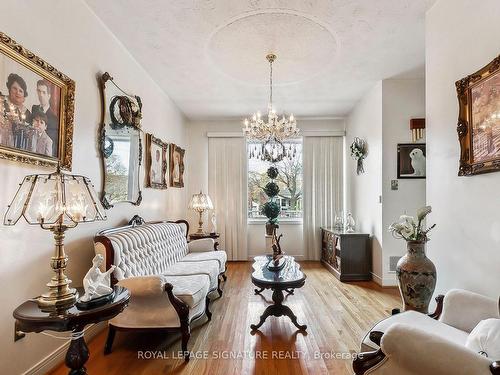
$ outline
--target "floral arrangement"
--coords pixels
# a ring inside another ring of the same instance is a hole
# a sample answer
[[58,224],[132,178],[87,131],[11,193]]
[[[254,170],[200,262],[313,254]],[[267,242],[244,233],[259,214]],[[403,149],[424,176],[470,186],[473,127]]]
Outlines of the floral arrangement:
[[366,141],[360,138],[356,137],[355,137],[350,147],[351,153],[351,157],[353,157],[356,161],[357,159],[357,173],[358,175],[362,173],[364,173],[363,163],[363,159],[365,159],[367,155],[368,151],[368,149]]
[[428,241],[428,233],[437,225],[434,224],[428,228],[425,228],[424,221],[426,217],[432,210],[431,206],[426,206],[421,208],[417,212],[417,221],[413,216],[404,215],[400,216],[400,221],[393,223],[389,226],[389,230],[395,238],[401,239],[405,239],[407,241]]

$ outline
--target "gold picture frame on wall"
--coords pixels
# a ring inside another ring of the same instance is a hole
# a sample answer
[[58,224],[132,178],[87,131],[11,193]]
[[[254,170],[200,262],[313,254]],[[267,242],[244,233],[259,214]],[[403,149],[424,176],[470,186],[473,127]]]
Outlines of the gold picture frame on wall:
[[146,133],[146,187],[150,187],[156,189],[167,189],[168,185],[167,180],[168,146],[169,145],[151,134]]
[[42,166],[55,166],[59,163],[62,169],[71,170],[74,114],[75,82],[48,63],[25,48],[4,33],[0,31],[0,158],[10,160]]
[[184,186],[183,178],[184,170],[184,160],[185,150],[176,145],[172,143],[169,147],[170,147],[169,173],[169,186],[174,187],[183,188]]
[[459,112],[457,129],[461,150],[458,176],[467,176],[491,172],[500,171],[500,55],[486,66],[474,73],[456,82],[456,87],[459,104]]

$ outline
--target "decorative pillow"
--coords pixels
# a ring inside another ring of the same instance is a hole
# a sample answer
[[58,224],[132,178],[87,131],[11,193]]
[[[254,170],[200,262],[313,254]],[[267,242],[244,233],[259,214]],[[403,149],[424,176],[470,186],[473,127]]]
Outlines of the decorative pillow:
[[467,348],[476,352],[493,360],[500,360],[500,319],[495,319],[491,318],[479,322],[469,335],[465,345]]

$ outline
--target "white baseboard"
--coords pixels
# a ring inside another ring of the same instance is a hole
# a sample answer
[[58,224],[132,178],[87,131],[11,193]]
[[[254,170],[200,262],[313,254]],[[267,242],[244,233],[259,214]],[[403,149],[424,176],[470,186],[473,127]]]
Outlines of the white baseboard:
[[397,280],[394,278],[396,277],[387,278],[383,278],[376,274],[372,272],[372,279],[379,285],[383,287],[390,287],[397,286]]
[[[64,362],[65,356],[70,343],[69,339],[68,341],[37,363],[23,374],[26,375],[42,375],[46,374],[57,366]],[[85,329],[85,339],[87,343],[93,337],[107,327],[107,322],[103,322],[91,325]]]
[[382,286],[383,284],[382,278],[374,273],[372,272],[371,271],[372,279],[372,280],[376,282],[378,285]]

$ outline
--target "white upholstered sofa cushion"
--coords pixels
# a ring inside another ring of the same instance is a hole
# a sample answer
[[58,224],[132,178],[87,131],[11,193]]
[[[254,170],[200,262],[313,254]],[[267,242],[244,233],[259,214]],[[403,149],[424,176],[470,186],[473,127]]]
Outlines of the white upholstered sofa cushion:
[[209,276],[210,281],[210,285],[209,290],[213,290],[217,288],[218,284],[219,267],[219,263],[215,260],[205,260],[207,261],[189,262],[180,262],[176,263],[168,268],[162,275],[171,276],[198,275],[205,275]]
[[183,258],[182,258],[181,262],[193,262],[210,260],[214,260],[218,262],[219,268],[219,273],[224,272],[226,267],[227,256],[225,251],[206,251],[202,252],[197,252],[189,253]]
[[165,281],[173,285],[173,294],[187,304],[192,308],[201,303],[208,293],[209,281],[209,277],[206,275],[196,274],[198,275],[169,276],[164,276]]
[[445,294],[443,305],[443,310],[439,320],[443,323],[467,332],[471,332],[476,325],[481,321],[490,318],[500,318],[499,303],[498,299],[490,298],[470,291],[457,289],[452,289]]
[[491,318],[481,321],[471,332],[466,343],[466,347],[493,360],[500,360],[500,319]]
[[[398,323],[408,324],[416,329],[423,330],[445,338],[459,345],[465,345],[468,337],[468,333],[457,329],[451,326],[442,323],[421,313],[414,311],[407,311],[392,316],[376,324],[370,331],[375,331],[386,332],[391,325]],[[365,337],[362,343],[362,351],[371,350],[366,347],[376,351],[379,347],[369,339],[369,332]]]
[[114,233],[107,234],[106,237],[110,240],[114,250],[114,259],[113,263],[116,267],[114,274],[117,280],[136,276],[159,275],[164,274],[168,268],[181,260],[188,252],[187,241],[183,234],[183,230],[180,225],[173,223],[155,223],[153,224],[146,224]]

